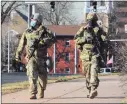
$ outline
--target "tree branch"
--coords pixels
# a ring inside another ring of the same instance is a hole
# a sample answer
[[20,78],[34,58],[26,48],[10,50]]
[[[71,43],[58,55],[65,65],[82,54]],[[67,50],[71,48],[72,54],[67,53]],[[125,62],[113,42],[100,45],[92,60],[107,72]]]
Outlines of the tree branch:
[[3,23],[6,17],[13,6],[16,2],[17,1],[13,1],[7,8],[5,11],[6,12],[2,12],[4,13],[1,15],[1,25]]

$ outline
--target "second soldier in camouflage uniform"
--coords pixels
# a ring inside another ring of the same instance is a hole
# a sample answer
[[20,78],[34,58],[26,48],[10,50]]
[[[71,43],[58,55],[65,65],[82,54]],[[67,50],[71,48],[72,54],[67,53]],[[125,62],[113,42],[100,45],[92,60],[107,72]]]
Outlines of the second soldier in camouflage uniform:
[[[97,19],[98,21],[97,15],[93,13],[91,13],[87,15],[87,20],[88,24],[87,25],[80,28],[80,29],[77,33],[75,37],[75,40],[77,47],[80,51],[80,57],[82,61],[83,74],[84,72],[86,76],[86,86],[89,92],[89,93],[88,97],[91,98],[95,98],[93,97],[97,96],[97,88],[99,84],[98,74],[99,66],[99,54],[97,50],[95,45],[97,44],[94,43],[95,37],[93,36],[96,35],[100,43],[102,43],[105,39],[106,38],[104,32],[99,27],[97,24]],[[94,31],[94,34],[93,33]]]
[[[30,29],[27,29],[23,34],[19,43],[19,45],[17,49],[16,56],[16,60],[19,61],[19,58],[22,52],[24,46],[26,46],[26,58],[27,62],[28,62],[26,66],[28,78],[29,79],[29,83],[30,99],[36,99],[36,95],[38,92],[38,98],[43,98],[44,96],[44,90],[46,89],[47,79],[47,71],[46,64],[47,48],[49,48],[55,41],[55,37],[54,37],[52,32],[41,24],[42,20],[42,16],[40,14],[36,13],[33,16],[32,20],[31,18]],[[32,57],[30,58],[29,58],[32,51],[34,50],[36,42],[35,42],[38,38],[40,35],[41,37],[41,39],[39,43],[40,44],[37,44],[38,47],[35,51]],[[38,91],[37,88],[37,80],[38,82]],[[45,34],[42,33],[46,32],[45,33]],[[41,36],[42,35],[43,35],[45,36]]]

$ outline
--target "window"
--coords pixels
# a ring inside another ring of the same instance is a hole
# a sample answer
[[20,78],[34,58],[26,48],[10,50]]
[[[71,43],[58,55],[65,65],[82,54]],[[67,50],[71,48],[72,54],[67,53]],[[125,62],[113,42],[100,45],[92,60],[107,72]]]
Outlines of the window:
[[100,6],[105,6],[105,1],[100,1]]
[[123,28],[125,24],[126,23],[120,22],[116,24],[118,25],[118,26]]
[[119,17],[127,17],[127,12],[118,12],[115,14]]
[[118,1],[114,3],[117,5],[115,6],[120,7],[126,7],[127,5],[127,1],[120,2]]
[[93,6],[93,1],[90,1],[90,6]]
[[65,61],[69,62],[70,58],[70,54],[69,53],[65,53]]
[[65,44],[66,46],[70,46],[70,41],[68,39]]
[[65,73],[71,74],[70,73],[70,68],[65,68]]
[[95,1],[97,5],[99,3],[94,0],[90,0],[90,6],[94,6],[92,5],[95,4]]
[[111,69],[107,68],[106,70],[105,68],[105,72],[111,72]]

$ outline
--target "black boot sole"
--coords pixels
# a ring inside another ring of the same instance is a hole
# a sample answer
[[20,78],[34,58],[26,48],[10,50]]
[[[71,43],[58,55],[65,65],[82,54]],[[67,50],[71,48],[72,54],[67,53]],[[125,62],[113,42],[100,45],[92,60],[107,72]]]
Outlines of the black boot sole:
[[98,94],[98,92],[96,92],[92,94],[93,95],[88,97],[91,99],[95,98]]

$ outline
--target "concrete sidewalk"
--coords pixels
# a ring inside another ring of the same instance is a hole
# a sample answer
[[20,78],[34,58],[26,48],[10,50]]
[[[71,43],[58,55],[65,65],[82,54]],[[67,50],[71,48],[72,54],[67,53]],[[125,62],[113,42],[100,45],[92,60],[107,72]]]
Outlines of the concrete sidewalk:
[[31,100],[29,98],[28,90],[25,90],[14,93],[8,94],[2,96],[2,103],[120,103],[121,101],[125,96],[123,93],[122,88],[118,86],[120,86],[119,77],[116,75],[112,75],[114,76],[100,76],[100,85],[98,89],[98,96],[94,99],[92,99],[86,98],[87,92],[85,85],[85,79],[83,78],[79,79],[71,80],[67,82],[62,82],[50,84],[48,84],[47,89],[45,92],[45,98],[41,99]]

